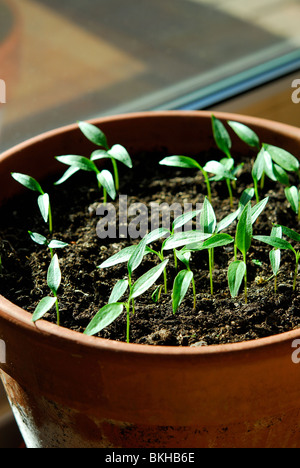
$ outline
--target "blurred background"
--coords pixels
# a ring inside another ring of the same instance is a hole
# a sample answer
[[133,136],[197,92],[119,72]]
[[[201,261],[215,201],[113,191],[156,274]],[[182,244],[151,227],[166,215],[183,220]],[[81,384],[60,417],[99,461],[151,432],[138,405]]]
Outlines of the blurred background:
[[[77,121],[118,113],[162,109],[204,109],[228,111],[268,118],[300,126],[300,105],[292,102],[292,82],[300,77],[300,0],[168,0],[0,0],[0,79],[6,83],[5,102],[0,93],[0,152],[42,132]],[[4,395],[0,387],[0,447],[19,446],[20,440]]]

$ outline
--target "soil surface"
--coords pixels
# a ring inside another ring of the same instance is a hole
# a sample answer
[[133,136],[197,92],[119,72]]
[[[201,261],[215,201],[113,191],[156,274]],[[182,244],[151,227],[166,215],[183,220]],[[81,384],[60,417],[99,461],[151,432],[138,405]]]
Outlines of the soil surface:
[[[278,280],[278,292],[274,295],[274,283],[269,258],[269,252],[271,248],[254,240],[248,255],[248,301],[246,305],[242,287],[239,297],[231,298],[227,281],[227,268],[234,258],[233,245],[215,249],[214,296],[210,292],[207,251],[192,254],[191,267],[195,278],[197,297],[196,309],[193,308],[192,288],[174,316],[172,309],[171,291],[176,273],[172,254],[169,255],[168,276],[168,294],[162,293],[160,301],[156,304],[152,299],[153,291],[163,282],[162,276],[148,292],[136,299],[135,314],[131,316],[130,342],[152,345],[185,346],[203,346],[251,340],[269,336],[292,330],[300,326],[300,312],[299,285],[293,292],[294,255],[288,251],[282,251],[282,262]],[[59,292],[59,305],[62,326],[82,333],[93,317],[108,301],[112,288],[119,279],[126,278],[127,272],[126,264],[107,269],[96,268],[105,260],[123,248],[139,241],[128,238],[119,238],[119,228],[123,232],[127,225],[116,226],[116,239],[100,239],[97,234],[97,225],[102,217],[95,213],[101,200],[95,177],[89,173],[79,173],[61,186],[53,186],[53,179],[42,183],[44,190],[49,192],[53,210],[54,232],[53,238],[69,243],[65,249],[56,251],[59,257],[62,274],[62,282]],[[37,193],[27,191],[1,209],[0,224],[2,267],[1,272],[0,293],[32,314],[41,299],[50,294],[46,280],[50,257],[48,250],[33,243],[28,234],[28,230],[47,236],[47,225],[42,221],[37,205]],[[157,164],[168,153],[161,149],[154,153],[133,156],[134,166],[132,170],[120,168],[120,195],[127,196],[128,206],[139,203],[147,206],[150,215],[150,204],[190,203],[192,208],[204,201],[206,190],[202,175],[193,170],[162,167]],[[272,223],[278,223],[299,231],[297,218],[285,198],[283,187],[267,178],[261,198],[270,197],[266,208],[254,225],[254,234],[270,235]],[[251,165],[245,160],[234,190],[234,207],[230,206],[226,182],[212,182],[212,203],[218,221],[237,208],[240,195],[246,187],[252,187]],[[103,338],[126,341],[126,313],[124,312],[117,320],[97,335]],[[158,263],[157,257],[147,255],[133,277],[133,281]],[[203,160],[220,159],[222,155],[218,153],[198,156]],[[43,318],[55,323],[56,313],[54,308]],[[114,203],[117,223],[119,214],[119,197]],[[235,222],[225,231],[234,236],[236,226]],[[133,222],[139,212],[134,211],[133,216],[128,216],[128,223]],[[249,153],[251,164],[256,155]],[[290,175],[291,183],[297,182]],[[178,269],[184,268],[179,261]]]

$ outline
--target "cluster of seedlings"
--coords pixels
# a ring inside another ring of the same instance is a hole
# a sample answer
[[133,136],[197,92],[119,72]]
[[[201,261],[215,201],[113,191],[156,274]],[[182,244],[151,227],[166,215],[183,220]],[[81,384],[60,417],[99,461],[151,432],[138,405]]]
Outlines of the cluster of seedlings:
[[[87,335],[95,335],[115,321],[125,310],[127,315],[126,340],[130,342],[130,322],[135,312],[135,300],[150,289],[163,274],[162,284],[158,285],[152,295],[153,302],[160,302],[162,290],[168,294],[168,284],[169,253],[173,254],[176,274],[171,293],[173,313],[176,314],[188,292],[192,289],[194,309],[196,308],[197,296],[194,274],[191,268],[191,258],[194,252],[207,251],[210,283],[210,294],[214,295],[214,279],[213,274],[216,249],[232,244],[234,251],[234,259],[229,265],[227,274],[229,290],[232,298],[238,295],[243,284],[245,302],[247,303],[247,255],[254,239],[272,247],[269,256],[274,279],[274,292],[277,293],[277,279],[281,262],[281,250],[291,250],[295,257],[295,267],[293,288],[296,289],[300,251],[296,249],[296,244],[300,242],[300,234],[283,225],[274,225],[269,235],[253,235],[254,224],[269,202],[268,197],[260,199],[264,186],[266,177],[284,185],[286,197],[295,213],[300,217],[300,202],[299,187],[289,185],[289,173],[299,174],[299,162],[293,155],[283,149],[261,142],[253,130],[238,122],[228,121],[227,124],[244,143],[257,150],[257,155],[252,168],[253,187],[245,189],[240,198],[238,208],[226,217],[218,221],[211,201],[211,182],[223,180],[227,187],[231,206],[233,207],[233,194],[242,165],[236,165],[232,155],[232,144],[230,136],[224,124],[212,115],[212,130],[216,145],[226,156],[219,161],[208,161],[203,167],[193,158],[181,155],[169,156],[160,161],[160,165],[200,170],[203,175],[207,190],[202,210],[188,212],[174,220],[171,230],[161,227],[147,234],[138,244],[127,247],[115,254],[99,265],[100,269],[109,268],[123,263],[127,264],[127,276],[116,283],[106,305],[100,309],[83,332]],[[132,161],[126,149],[120,145],[109,146],[105,134],[91,123],[79,122],[79,126],[83,134],[99,148],[91,154],[90,158],[76,155],[67,155],[55,157],[59,161],[69,167],[55,185],[61,184],[79,171],[94,172],[99,189],[103,195],[103,203],[107,204],[107,198],[115,199],[119,189],[118,162],[132,169]],[[32,318],[34,322],[40,319],[55,306],[57,315],[57,324],[60,325],[59,298],[59,290],[62,279],[58,256],[54,250],[65,248],[67,244],[53,238],[53,221],[50,198],[35,179],[28,175],[12,173],[14,179],[27,188],[39,194],[37,201],[43,220],[49,224],[49,239],[39,233],[28,231],[32,241],[49,249],[50,262],[47,275],[48,287],[52,294],[43,298],[35,309]],[[136,272],[146,256],[155,256],[158,260],[158,264],[138,278]],[[95,162],[101,159],[110,159],[112,164],[112,173],[107,169],[99,170]],[[182,227],[199,216],[200,229],[186,231],[182,232]],[[236,222],[234,237],[223,231]],[[153,249],[159,242],[161,247]]]

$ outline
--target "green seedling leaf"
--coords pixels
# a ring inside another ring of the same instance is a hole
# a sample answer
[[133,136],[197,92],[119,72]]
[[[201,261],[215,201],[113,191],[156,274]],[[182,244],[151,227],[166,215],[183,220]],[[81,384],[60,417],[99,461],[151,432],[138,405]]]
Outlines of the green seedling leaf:
[[299,191],[297,187],[296,186],[293,186],[285,188],[285,194],[287,199],[290,204],[293,211],[297,214],[299,213]]
[[72,176],[76,173],[80,171],[80,168],[75,166],[70,166],[72,167],[69,167],[62,177],[56,182],[55,181],[54,185],[60,185],[64,183],[66,181]]
[[224,218],[217,224],[215,232],[218,233],[223,230],[230,226],[235,219],[237,219],[242,210],[240,209],[239,209],[234,212],[230,214]]
[[183,249],[180,251],[175,251],[177,257],[188,269],[189,267],[191,255],[191,251],[186,251]]
[[293,230],[285,226],[279,225],[275,225],[275,227],[279,227],[282,229],[282,233],[287,236],[291,239],[297,242],[300,242],[300,234],[299,234]]
[[211,204],[207,198],[205,198],[202,210],[201,211],[200,218],[200,222],[201,230],[205,233],[209,234],[213,234],[215,232],[217,223],[215,213],[213,208]]
[[124,263],[127,263],[137,247],[137,245],[133,245],[133,246],[126,247],[103,262],[98,268],[107,268]]
[[295,156],[283,149],[272,145],[266,144],[264,144],[264,149],[270,156],[275,163],[287,171],[298,171],[299,167],[299,162]]
[[197,161],[189,157],[176,155],[177,156],[173,156],[167,157],[160,161],[159,164],[162,165],[174,167],[189,168],[196,168],[202,170],[202,168],[198,163]]
[[34,233],[30,231],[28,231],[29,234],[32,240],[36,243],[40,245],[48,245],[48,241],[47,238],[42,235],[38,234],[39,233]]
[[168,235],[168,236],[170,235],[170,231],[168,229],[164,228],[157,228],[146,235],[144,239],[145,239],[146,246],[147,245],[148,245],[155,242],[160,239]]
[[283,239],[281,239],[277,237],[268,236],[264,236],[256,235],[258,236],[253,236],[253,239],[263,242],[275,248],[294,251],[293,252],[295,253],[295,251],[291,244],[287,241]]
[[115,183],[112,174],[107,170],[103,170],[99,173],[97,173],[97,178],[102,187],[106,190],[110,197],[114,200],[116,197],[116,192]]
[[133,272],[133,271],[137,269],[141,263],[145,255],[146,241],[144,237],[139,243],[136,247],[130,258],[128,262],[128,271],[131,276]]
[[225,165],[213,160],[206,163],[203,169],[205,172],[214,174],[217,176],[217,180],[225,179],[234,180],[238,180],[226,169]]
[[162,249],[163,250],[177,249],[178,247],[182,247],[187,245],[189,244],[202,242],[211,236],[211,234],[200,232],[202,231],[187,231],[189,232],[180,233],[176,233],[169,237],[164,243]]
[[[274,249],[269,252],[270,261],[272,269],[274,275],[277,275],[279,271],[280,267],[281,259],[281,253],[280,249]],[[281,227],[273,227],[271,233],[271,237],[275,237],[282,238],[282,231]]]
[[61,156],[57,156],[56,159],[60,162],[67,165],[72,166],[78,169],[79,170],[83,170],[87,172],[98,172],[97,168],[93,162],[89,159],[83,156],[73,155],[65,155]]
[[241,123],[233,121],[228,121],[229,126],[230,126],[239,138],[247,144],[252,147],[259,148],[260,146],[260,142],[259,138],[255,132],[247,126]]
[[231,158],[230,150],[232,145],[232,143],[229,134],[226,129],[223,123],[213,115],[212,116],[212,123],[213,135],[216,143],[219,149],[226,154],[227,157]]
[[39,303],[34,312],[32,316],[32,321],[35,322],[41,319],[46,313],[50,311],[57,301],[57,297],[44,297]]
[[129,168],[133,167],[132,161],[129,154],[125,148],[121,145],[117,144],[113,146],[112,147],[107,153],[110,157],[122,163]]
[[174,233],[176,229],[177,229],[188,223],[188,222],[194,218],[199,214],[200,214],[202,210],[195,210],[197,211],[192,211],[184,214],[175,219],[172,225],[172,232]]
[[246,270],[246,264],[242,261],[234,261],[229,265],[228,272],[228,282],[229,288],[232,298],[236,297],[238,294],[243,280],[245,276]]
[[43,193],[45,194],[39,196],[38,199],[38,204],[41,214],[43,218],[46,223],[48,222],[49,214],[49,209],[50,203],[49,196],[47,193]]
[[251,208],[251,221],[253,225],[257,219],[262,212],[265,208],[269,200],[269,197],[266,197],[266,198],[262,200]]
[[257,181],[256,182],[260,181],[265,171],[265,150],[263,147],[258,154],[256,159],[253,165],[252,170],[252,174],[253,180]]
[[60,241],[54,239],[49,242],[48,247],[51,249],[59,249],[67,247],[68,245],[67,243]]
[[104,159],[111,159],[111,158],[106,150],[95,150],[91,155],[90,160],[93,161]]
[[108,302],[110,304],[119,302],[125,293],[129,285],[128,280],[122,279],[116,283],[116,284],[113,289]]
[[94,125],[87,122],[83,122],[81,120],[78,124],[80,129],[87,139],[88,139],[93,143],[98,146],[104,147],[104,148],[108,149],[108,145],[106,136],[105,135],[99,128]]
[[28,189],[38,192],[42,195],[44,194],[44,193],[40,185],[34,178],[24,174],[12,172],[11,175],[15,180]]
[[134,284],[131,291],[131,295],[130,298],[133,299],[141,295],[151,287],[156,281],[163,272],[169,260],[167,259],[160,264],[150,270],[137,280]]
[[56,296],[61,283],[61,273],[59,265],[59,261],[57,255],[55,254],[52,259],[48,270],[47,278],[47,282],[48,286],[54,295]]
[[204,241],[200,249],[198,250],[209,249],[225,246],[234,242],[234,238],[228,234],[224,233],[220,233],[222,234],[216,234]]
[[288,186],[290,185],[289,177],[287,173],[283,168],[276,164],[273,164],[273,172],[276,179],[279,183],[283,185]]
[[96,334],[108,326],[118,318],[122,314],[124,307],[123,303],[112,303],[104,306],[100,310],[91,321],[87,327],[84,332],[85,335],[91,336]]
[[192,272],[187,270],[184,270],[179,272],[174,281],[172,298],[173,312],[175,314],[185,297],[189,288],[193,278],[193,274]]
[[245,257],[251,245],[252,235],[252,227],[251,210],[251,206],[249,201],[243,211],[240,218],[237,226],[236,237],[236,243],[237,247],[243,255]]

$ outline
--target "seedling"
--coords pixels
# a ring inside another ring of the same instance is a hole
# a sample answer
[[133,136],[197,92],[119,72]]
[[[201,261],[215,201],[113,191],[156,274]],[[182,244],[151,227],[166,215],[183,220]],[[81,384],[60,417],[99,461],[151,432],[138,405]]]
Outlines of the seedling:
[[260,182],[260,189],[264,189],[264,183],[266,175],[272,180],[284,185],[289,186],[289,179],[288,172],[299,172],[299,161],[289,152],[281,148],[265,143],[260,143],[259,138],[255,132],[247,126],[238,122],[228,121],[228,123],[240,139],[246,143],[249,146],[259,150],[258,154],[252,169],[252,176],[254,184],[256,199],[258,203],[260,201],[258,183]]
[[265,176],[267,175],[271,180],[276,181],[284,185],[289,185],[289,177],[286,171],[294,171],[298,170],[298,161],[289,153],[282,149],[269,145],[264,144],[259,152],[252,169],[252,174],[257,202],[259,199],[259,195],[258,182],[261,182],[260,187],[261,191],[264,187]]
[[[84,334],[91,336],[96,334],[109,325],[121,315],[125,307],[127,315],[126,340],[128,344],[130,340],[130,319],[131,305],[135,299],[143,294],[152,287],[164,270],[169,260],[167,260],[152,268],[133,283],[132,282],[132,270],[137,268],[141,261],[143,253],[143,246],[140,245],[140,249],[135,249],[128,263],[128,280],[122,280],[118,281],[113,290],[110,297],[110,302],[99,311],[92,320],[84,332]],[[127,290],[129,286],[129,294],[126,302],[119,302]],[[134,315],[134,308],[131,309]]]
[[242,283],[244,277],[244,285],[245,303],[247,303],[247,264],[246,259],[247,253],[251,245],[252,237],[252,229],[251,206],[249,201],[243,211],[238,222],[236,231],[235,244],[235,253],[238,249],[242,253],[243,257],[243,260],[236,260],[229,266],[228,273],[228,283],[232,298],[236,296]]
[[61,272],[57,255],[55,254],[51,261],[50,265],[48,269],[47,278],[47,283],[49,288],[52,292],[54,297],[50,296],[44,297],[39,303],[34,312],[32,317],[32,321],[35,322],[41,319],[45,314],[51,310],[54,305],[56,306],[57,325],[60,325],[60,316],[58,296],[58,291],[61,284]]
[[38,233],[34,233],[30,231],[28,231],[29,234],[31,238],[36,244],[45,246],[50,249],[49,250],[52,258],[54,257],[54,253],[53,250],[56,249],[60,249],[65,247],[69,245],[68,244],[54,239],[49,241],[46,237]]
[[102,159],[110,159],[112,162],[114,174],[116,191],[119,192],[119,181],[118,162],[122,163],[126,166],[131,169],[133,167],[131,158],[125,147],[119,144],[113,145],[111,148],[108,144],[106,135],[97,127],[87,122],[78,122],[79,126],[82,132],[91,142],[100,147],[105,149],[94,151],[91,156],[91,160],[94,161]]
[[[284,239],[278,237],[270,236],[254,236],[254,239],[265,243],[277,249],[289,250],[293,252],[295,256],[295,268],[293,284],[293,289],[295,292],[297,283],[298,270],[300,255],[300,250],[295,250],[291,243]],[[298,243],[300,242],[300,235],[293,230],[289,228],[284,226],[276,225],[275,227],[279,227],[282,229],[282,233],[291,239]]]
[[[106,135],[96,126],[87,122],[78,122],[79,128],[88,140],[103,149],[94,151],[91,155],[90,159],[80,156],[72,155],[60,156],[56,158],[59,161],[70,166],[60,180],[56,182],[56,185],[63,183],[76,173],[81,170],[89,172],[95,172],[97,179],[99,190],[103,187],[104,205],[107,201],[107,193],[114,200],[119,189],[119,175],[117,162],[121,162],[129,168],[132,168],[132,161],[127,151],[123,146],[118,144],[114,145],[110,148],[108,144]],[[94,162],[101,159],[110,159],[112,162],[114,174],[114,179],[110,172],[106,170],[99,171]]]
[[[247,303],[247,266],[246,257],[251,245],[252,241],[253,225],[261,213],[264,209],[268,202],[269,198],[267,197],[252,208],[249,200],[244,208],[238,222],[236,232],[234,248],[235,254],[235,261],[231,263],[228,269],[228,283],[230,291],[232,297],[236,297],[238,293],[243,280],[244,278],[244,285],[245,303]],[[238,260],[237,255],[238,249],[242,254],[244,260]]]
[[101,171],[99,170],[94,162],[87,158],[83,156],[73,155],[66,155],[62,156],[57,156],[56,159],[60,162],[69,166],[70,166],[61,179],[59,179],[54,185],[59,185],[66,181],[67,179],[80,170],[88,172],[93,172],[96,176],[98,184],[99,190],[103,189],[103,196],[104,204],[108,203],[107,202],[107,193],[114,200],[116,197],[116,190],[114,180],[112,175],[109,171],[105,169]]
[[40,193],[37,200],[40,211],[45,223],[49,223],[49,234],[52,235],[53,231],[53,226],[52,211],[50,202],[50,198],[48,194],[44,192],[40,184],[32,177],[24,174],[12,172],[11,174],[14,179],[22,185],[30,190]]
[[298,189],[295,185],[290,187],[286,187],[285,190],[285,194],[286,198],[290,204],[292,209],[298,216],[298,221],[300,221],[300,194]]
[[[269,254],[272,269],[275,280],[274,281],[274,291],[276,295],[277,293],[277,279],[280,268],[281,260],[281,250],[278,248],[274,248],[276,249],[271,250]],[[282,239],[282,229],[280,226],[276,227],[274,226],[272,229],[271,233],[271,237],[274,237]]]
[[176,313],[178,309],[186,295],[191,283],[193,287],[194,309],[196,308],[196,288],[195,284],[194,275],[190,268],[190,264],[191,252],[176,251],[176,255],[179,260],[185,265],[186,269],[179,272],[174,280],[172,298],[173,314],[177,314]]
[[158,163],[162,165],[181,168],[196,169],[200,170],[203,175],[206,184],[208,197],[211,202],[211,188],[209,178],[207,173],[201,165],[194,159],[190,157],[178,155],[174,155],[176,156],[170,156],[165,158]]
[[200,242],[196,243],[185,244],[183,251],[199,251],[207,249],[209,258],[210,286],[211,293],[213,296],[213,280],[214,258],[214,249],[217,247],[224,246],[229,243],[233,242],[233,238],[227,234],[219,234],[221,230],[226,228],[238,217],[238,211],[228,216],[218,224],[216,218],[212,205],[206,197],[202,209],[200,216],[200,226],[204,234],[208,236],[207,239],[202,239]]
[[233,197],[231,185],[231,181],[236,181],[237,179],[233,173],[233,169],[235,173],[239,170],[234,170],[234,161],[231,157],[231,159],[223,159],[219,162],[214,160],[207,162],[205,166],[204,165],[204,170],[208,173],[215,174],[215,177],[210,178],[210,181],[218,181],[225,180],[227,185],[230,201],[231,208],[233,205]]

